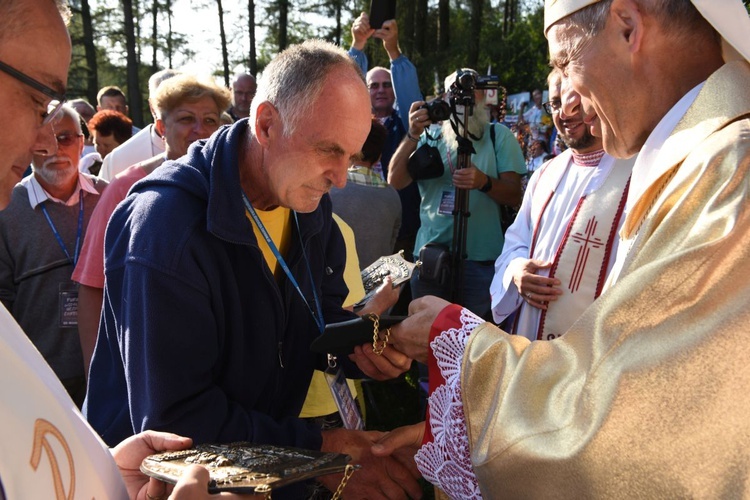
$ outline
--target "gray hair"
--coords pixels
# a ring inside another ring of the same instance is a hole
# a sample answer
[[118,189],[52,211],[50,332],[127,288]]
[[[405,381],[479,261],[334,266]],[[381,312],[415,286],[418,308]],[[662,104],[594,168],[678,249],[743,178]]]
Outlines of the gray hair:
[[[635,0],[639,7],[646,13],[656,18],[665,29],[672,32],[676,39],[685,39],[700,34],[713,36],[718,43],[721,37],[703,17],[690,0]],[[583,30],[585,39],[591,39],[604,29],[608,18],[612,0],[601,0],[578,11],[563,19],[562,23],[575,25]]]
[[163,70],[158,71],[151,75],[148,81],[149,94],[149,98],[153,98],[160,84],[166,80],[175,76],[182,74],[182,72],[178,70],[168,68]]
[[65,103],[61,108],[60,112],[55,118],[55,123],[62,119],[63,116],[68,116],[72,119],[74,123],[74,127],[79,134],[82,133],[81,119],[80,115],[75,108],[68,103]]
[[268,100],[278,111],[283,124],[284,137],[289,137],[294,133],[301,118],[309,114],[313,105],[322,91],[328,75],[336,68],[349,68],[353,75],[357,75],[364,85],[364,78],[358,65],[339,47],[323,40],[309,40],[299,44],[293,45],[277,55],[266,67],[259,80],[256,95],[252,103],[250,113],[250,124],[254,123],[259,105]]
[[380,66],[375,66],[369,70],[365,76],[366,76],[366,80],[370,78],[373,73],[377,71],[385,71],[390,77],[391,73],[390,70],[384,67]]

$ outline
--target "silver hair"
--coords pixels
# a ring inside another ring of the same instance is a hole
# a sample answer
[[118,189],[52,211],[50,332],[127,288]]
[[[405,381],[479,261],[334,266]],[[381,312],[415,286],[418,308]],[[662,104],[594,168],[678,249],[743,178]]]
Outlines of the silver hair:
[[384,67],[380,66],[376,66],[374,67],[369,69],[366,75],[365,76],[367,81],[375,71],[384,70],[388,75],[392,75],[391,74],[390,70]]
[[148,81],[149,94],[149,98],[153,98],[160,84],[166,80],[175,76],[182,74],[182,72],[178,70],[167,68],[168,69],[161,70],[151,75]]
[[254,123],[259,105],[266,101],[271,103],[278,111],[283,124],[284,137],[289,137],[294,133],[302,117],[309,115],[312,107],[323,90],[328,76],[335,68],[347,68],[364,83],[364,78],[358,65],[339,47],[323,40],[309,40],[299,44],[293,45],[277,55],[266,67],[258,81],[257,92],[250,109],[250,124]]
[[76,109],[68,103],[64,103],[62,107],[59,114],[53,119],[57,122],[64,116],[68,116],[73,119],[74,127],[78,133],[82,133],[81,119],[80,115]]

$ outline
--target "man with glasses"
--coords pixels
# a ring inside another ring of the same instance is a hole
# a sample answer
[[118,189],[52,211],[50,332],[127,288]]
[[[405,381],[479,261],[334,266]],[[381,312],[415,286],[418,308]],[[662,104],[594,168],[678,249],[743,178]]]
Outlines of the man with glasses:
[[45,149],[36,149],[32,161],[32,175],[26,177],[14,188],[10,203],[0,214],[0,239],[11,244],[0,245],[0,299],[48,362],[78,406],[82,405],[86,389],[84,368],[77,328],[77,287],[70,278],[79,254],[90,216],[99,199],[99,195],[107,183],[97,177],[79,172],[78,167],[84,141],[78,112],[65,104],[51,124],[57,144]]
[[[368,14],[362,13],[354,22],[351,29],[353,43],[348,54],[358,63],[366,77],[366,81],[370,94],[372,113],[384,126],[388,133],[380,161],[373,164],[373,171],[379,173],[387,180],[390,161],[398,146],[405,136],[409,126],[409,108],[413,102],[422,100],[416,69],[410,60],[401,53],[398,42],[398,26],[395,19],[385,21],[380,29],[374,29],[370,27]],[[399,190],[402,208],[402,221],[394,251],[403,250],[408,259],[413,254],[416,235],[420,226],[419,209],[421,200],[416,183]],[[368,69],[368,61],[363,49],[370,38],[382,39],[382,44],[390,60],[390,70],[379,66]]]
[[[448,488],[459,485],[493,498],[748,498],[750,494],[750,399],[746,394],[750,384],[748,328],[750,321],[750,182],[750,17],[741,0],[546,0],[545,27],[553,66],[562,72],[562,111],[569,113],[580,105],[585,126],[602,139],[606,152],[621,159],[639,154],[632,171],[617,258],[604,292],[561,337],[551,342],[533,342],[503,333],[490,324],[479,324],[456,307],[434,299],[412,303],[409,318],[392,329],[391,343],[418,360],[440,352],[439,367],[429,374],[440,399],[431,410],[432,430],[450,424],[450,432],[434,433],[417,458],[425,477]],[[385,439],[422,443],[420,433],[390,433]],[[454,418],[448,423],[442,415],[465,417],[465,428]],[[449,466],[442,457],[455,456]]]
[[503,252],[495,262],[495,274],[490,288],[494,321],[500,323],[510,318],[505,325],[507,330],[534,340],[550,340],[562,334],[602,292],[603,279],[611,269],[619,240],[618,234],[632,163],[628,161],[617,161],[603,151],[601,138],[593,136],[584,124],[581,106],[575,106],[564,111],[561,104],[561,74],[553,70],[548,77],[550,101],[543,103],[568,149],[545,164],[530,178],[518,216],[506,232]]
[[[191,440],[170,434],[152,432],[142,433],[120,444],[110,451],[91,429],[66,393],[56,376],[7,310],[0,305],[0,399],[0,444],[0,498],[145,498],[166,498],[166,485],[137,472],[143,457],[158,451],[183,449],[191,445]],[[66,25],[71,13],[64,0],[0,0],[0,106],[8,126],[0,136],[0,211],[8,205],[14,187],[31,161],[34,153],[56,153],[59,142],[75,141],[75,135],[54,134],[51,121],[60,109],[54,101],[63,102],[71,49]],[[174,492],[201,494],[207,499],[208,471],[193,467],[177,486]],[[3,237],[0,241],[2,247],[12,246],[16,240]]]

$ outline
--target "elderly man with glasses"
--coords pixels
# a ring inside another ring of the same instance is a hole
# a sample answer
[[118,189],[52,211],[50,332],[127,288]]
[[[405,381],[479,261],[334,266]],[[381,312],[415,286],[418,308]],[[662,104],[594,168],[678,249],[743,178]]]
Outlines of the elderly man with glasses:
[[603,279],[611,268],[616,254],[619,228],[633,161],[618,161],[603,151],[601,138],[592,135],[583,122],[583,114],[580,105],[563,111],[561,104],[561,74],[553,69],[548,78],[550,101],[544,103],[568,149],[535,171],[528,184],[521,207],[513,225],[506,231],[503,252],[495,263],[495,275],[490,288],[494,320],[499,323],[506,321],[506,330],[534,340],[551,340],[563,333],[602,292]]
[[54,142],[47,149],[37,148],[32,160],[32,175],[26,177],[14,188],[9,206],[0,213],[0,240],[7,243],[0,246],[0,298],[51,366],[78,406],[82,405],[86,389],[84,368],[77,328],[77,287],[70,279],[79,254],[90,216],[99,200],[99,195],[107,183],[92,175],[79,172],[78,166],[84,141],[78,113],[68,105],[63,105],[47,128],[54,132]]

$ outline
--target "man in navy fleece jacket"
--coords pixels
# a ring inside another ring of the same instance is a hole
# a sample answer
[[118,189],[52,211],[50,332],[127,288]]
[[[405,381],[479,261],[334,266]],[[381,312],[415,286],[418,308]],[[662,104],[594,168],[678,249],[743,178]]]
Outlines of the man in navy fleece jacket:
[[[344,185],[348,167],[361,149],[370,129],[370,99],[361,73],[345,52],[325,42],[313,41],[291,47],[276,57],[263,72],[249,118],[219,130],[208,141],[195,143],[184,158],[167,162],[136,185],[112,215],[106,232],[104,308],[91,368],[84,412],[92,425],[110,445],[146,428],[169,431],[193,438],[196,443],[246,441],[347,453],[363,466],[347,485],[347,494],[360,498],[420,496],[414,470],[407,461],[374,458],[368,449],[381,433],[340,429],[325,431],[298,418],[314,368],[324,367],[325,357],[311,353],[309,345],[320,332],[320,325],[350,319],[352,314],[340,309],[347,290],[343,280],[344,242],[332,218],[328,189]],[[366,376],[381,379],[393,377],[407,370],[412,360],[388,348],[380,357],[358,346],[351,358]],[[341,476],[320,477],[320,481],[334,490]]]

